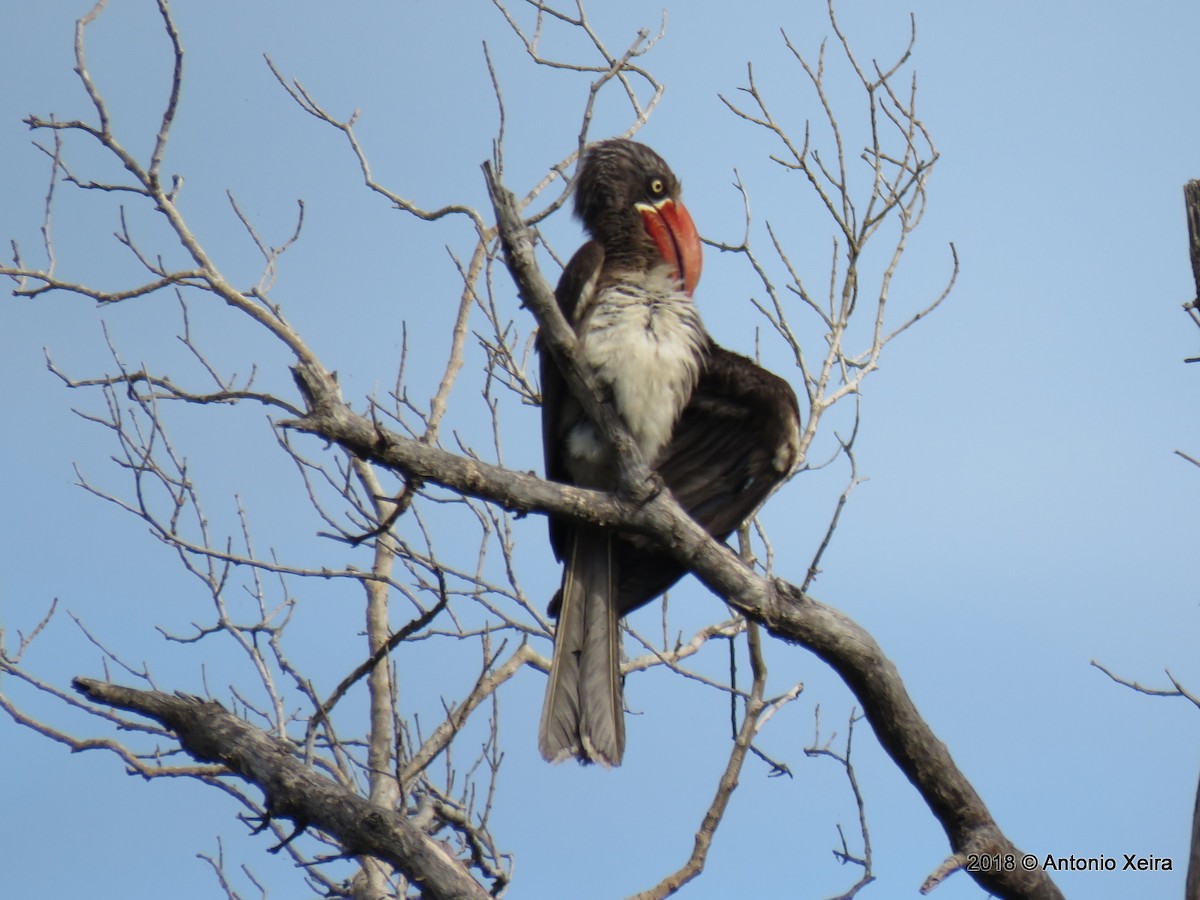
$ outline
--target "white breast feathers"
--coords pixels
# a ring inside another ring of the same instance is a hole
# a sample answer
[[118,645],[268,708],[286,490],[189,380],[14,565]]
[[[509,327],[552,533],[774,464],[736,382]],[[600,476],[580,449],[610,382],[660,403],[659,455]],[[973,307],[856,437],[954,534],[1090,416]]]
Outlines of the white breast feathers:
[[[661,450],[667,445],[677,420],[697,384],[706,340],[697,310],[689,297],[678,289],[678,281],[668,271],[658,270],[640,281],[621,281],[602,290],[588,313],[580,333],[582,354],[602,382],[611,388],[614,404],[649,465],[654,465]],[[602,451],[590,426],[570,435],[570,455],[595,462]]]

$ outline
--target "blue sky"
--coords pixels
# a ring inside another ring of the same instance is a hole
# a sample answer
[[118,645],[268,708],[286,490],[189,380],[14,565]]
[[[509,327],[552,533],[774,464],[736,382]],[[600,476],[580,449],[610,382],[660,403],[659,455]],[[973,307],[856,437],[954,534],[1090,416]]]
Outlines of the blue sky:
[[[1067,894],[1100,898],[1180,895],[1196,778],[1200,714],[1184,701],[1144,698],[1112,683],[1088,662],[1164,687],[1163,668],[1200,690],[1194,529],[1200,472],[1171,451],[1200,452],[1200,369],[1181,362],[1200,353],[1200,334],[1179,309],[1192,293],[1180,186],[1200,174],[1200,124],[1191,113],[1197,4],[979,2],[967,5],[926,0],[905,5],[845,3],[839,19],[862,57],[889,60],[903,47],[914,11],[920,113],[942,155],[929,185],[929,210],[892,289],[896,310],[920,309],[945,283],[952,240],[962,271],[950,301],[890,347],[864,388],[857,487],[813,592],[867,626],[899,668],[916,703],[1018,847],[1042,855],[1172,857],[1174,873],[1079,873],[1055,878]],[[457,293],[449,250],[468,253],[472,233],[463,220],[421,226],[365,191],[345,143],[294,107],[268,73],[263,52],[340,116],[360,109],[359,133],[380,180],[426,206],[485,202],[479,164],[490,155],[497,112],[480,46],[486,39],[505,93],[509,182],[528,186],[575,141],[584,80],[534,68],[489,2],[221,3],[176,10],[188,56],[186,89],[165,170],[186,174],[184,209],[198,235],[237,284],[255,280],[259,263],[224,199],[227,188],[272,241],[291,233],[298,197],[306,200],[305,236],[284,260],[274,295],[355,400],[392,386],[405,322],[413,355],[410,388],[427,391]],[[120,490],[108,436],[71,413],[99,401],[68,391],[45,369],[43,347],[70,373],[89,376],[110,367],[101,321],[128,359],[188,373],[173,337],[178,315],[169,297],[99,311],[77,298],[0,299],[5,452],[0,491],[7,524],[0,550],[0,619],[9,640],[33,626],[53,597],[131,659],[150,664],[164,689],[201,690],[200,669],[219,686],[238,679],[241,661],[166,646],[153,625],[182,629],[205,616],[204,599],[142,525],[76,487],[74,464],[98,483]],[[642,890],[684,860],[726,750],[725,703],[658,675],[630,681],[630,757],[615,773],[545,767],[533,747],[542,681],[527,671],[506,690],[507,772],[493,828],[518,859],[512,896],[606,898]],[[233,802],[195,783],[142,783],[104,754],[72,755],[6,720],[0,723],[6,810],[0,829],[0,881],[12,896],[212,897],[217,888],[195,853],[225,851],[287,894],[296,878],[235,820]],[[741,200],[730,185],[736,167],[812,284],[828,277],[830,229],[803,190],[764,160],[770,145],[719,103],[744,83],[747,60],[779,115],[798,131],[818,111],[779,35],[811,55],[830,30],[822,2],[675,5],[663,40],[644,61],[668,88],[643,138],[673,164],[701,233],[719,241],[741,236]],[[812,655],[780,646],[770,656],[775,687],[802,680],[807,690],[763,736],[766,749],[793,764],[794,780],[773,779],[749,762],[704,876],[682,896],[733,896],[752,869],[759,897],[830,896],[854,880],[830,860],[838,823],[853,825],[853,804],[835,766],[803,757],[817,704],[825,727],[841,730],[854,699]],[[87,3],[26,3],[0,35],[0,233],[36,260],[48,165],[19,119],[28,114],[84,117],[90,111],[72,71],[72,25]],[[304,501],[279,465],[261,410],[191,412],[171,419],[219,519],[240,495],[267,544],[319,560],[329,549],[292,505]],[[862,896],[909,896],[948,852],[941,830],[862,724],[854,743],[881,883]],[[148,148],[170,62],[152,2],[113,2],[91,31],[90,66],[136,152]],[[136,276],[114,239],[115,200],[60,190],[54,226],[60,272],[112,289]],[[836,470],[797,478],[766,510],[781,575],[800,581],[845,475]],[[332,683],[360,659],[360,613],[352,595],[322,583],[295,586],[312,648]],[[761,324],[744,298],[762,289],[739,261],[708,252],[698,303],[720,342],[749,353]],[[241,371],[257,361],[266,383],[287,391],[286,359],[223,309],[197,311],[194,327],[221,363]],[[63,617],[29,652],[28,665],[56,683],[101,672],[96,652]],[[660,19],[657,5],[619,2],[589,11],[612,50]],[[555,579],[539,520],[519,529],[526,589],[549,594]],[[536,412],[513,409],[506,455],[513,467],[537,467]],[[849,126],[863,107],[830,47],[831,102]],[[5,687],[61,727],[90,727],[5,680]],[[90,177],[117,178],[113,166],[80,145],[70,157]],[[693,583],[672,604],[695,603],[699,622],[720,615],[714,599]],[[131,220],[149,245],[171,252],[151,215],[131,209]],[[454,426],[475,435],[480,402],[463,389]],[[935,891],[941,899],[982,896],[961,873]],[[617,105],[601,103],[593,134],[622,127]],[[564,214],[551,231],[564,254],[580,240]],[[790,378],[783,355],[763,333],[764,358]]]

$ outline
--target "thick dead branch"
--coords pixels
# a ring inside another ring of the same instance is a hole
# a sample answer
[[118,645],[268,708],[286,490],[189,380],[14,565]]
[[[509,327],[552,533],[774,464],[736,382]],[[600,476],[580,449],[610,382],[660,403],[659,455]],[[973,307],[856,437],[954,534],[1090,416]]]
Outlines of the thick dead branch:
[[[918,790],[945,830],[956,857],[965,862],[967,852],[1017,854],[1016,849],[995,823],[982,800],[917,711],[897,671],[870,634],[839,611],[805,595],[797,586],[755,574],[725,546],[717,543],[683,511],[666,491],[641,504],[615,504],[626,512],[610,523],[655,537],[709,587],[775,636],[807,647],[832,666],[855,693],[883,747]],[[981,885],[1001,898],[1057,898],[1062,896],[1043,871],[971,873]],[[502,185],[491,184],[502,242],[518,250],[527,245],[527,236],[508,213],[512,202]],[[509,266],[522,298],[551,296],[530,252]],[[578,492],[585,515],[571,515],[576,519],[601,523],[606,516],[595,516],[587,492]],[[539,314],[545,306],[530,304],[542,327],[548,326]]]
[[1184,185],[1185,208],[1187,217],[1189,241],[1189,254],[1196,291],[1196,298],[1200,301],[1200,180],[1191,180]]
[[1185,890],[1185,900],[1200,900],[1200,784],[1198,784],[1193,813],[1193,820],[1190,841],[1189,859]]
[[311,826],[336,837],[348,855],[371,855],[388,862],[422,887],[423,895],[433,900],[486,897],[490,896],[443,847],[396,812],[375,806],[355,793],[317,774],[298,760],[295,747],[248,724],[217,703],[199,698],[133,689],[79,677],[73,681],[74,688],[94,702],[135,712],[160,722],[176,734],[182,747],[198,761],[220,763],[264,792],[269,817],[292,819],[299,831]]
[[422,441],[401,436],[354,412],[341,398],[335,380],[323,370],[297,366],[292,370],[311,410],[305,417],[280,423],[284,427],[313,434],[334,442],[366,459],[407,475],[442,485],[462,494],[492,501],[507,509],[519,512],[535,511],[612,524],[623,519],[629,507],[633,506],[604,493],[556,484],[526,473],[510,470],[428,445]]
[[[465,494],[497,502],[509,508],[537,511],[651,535],[692,570],[706,585],[776,637],[805,646],[833,667],[856,695],[881,744],[920,793],[945,830],[959,867],[969,853],[1020,854],[993,820],[984,803],[916,709],[896,669],[871,636],[843,613],[808,596],[794,585],[755,574],[725,546],[712,540],[665,491],[640,504],[595,492],[562,486],[443,451],[385,430],[352,411],[340,399],[331,377],[299,365],[294,371],[312,410],[305,418],[288,423],[292,428],[320,435],[355,454],[410,475],[418,476]],[[1055,899],[1062,896],[1044,871],[972,872],[978,882],[998,897]],[[550,292],[531,255],[510,269],[523,297],[550,297]],[[509,246],[520,247],[525,241],[523,227],[501,215],[501,232]],[[496,203],[499,210],[508,201],[497,184]]]
[[[1188,228],[1189,254],[1196,292],[1194,297],[1182,306],[1196,324],[1200,326],[1200,180],[1190,180],[1183,187]],[[1200,356],[1184,359],[1188,363],[1200,361]]]
[[[881,744],[920,793],[945,830],[960,866],[968,853],[1021,855],[993,820],[984,803],[916,709],[897,670],[868,632],[841,612],[802,593],[796,585],[755,574],[725,545],[717,543],[663,491],[642,504],[627,502],[610,495],[564,486],[442,451],[382,429],[336,400],[335,385],[298,366],[297,378],[314,402],[312,415],[288,424],[342,445],[351,452],[391,468],[511,508],[552,514],[653,536],[713,590],[776,637],[805,646],[833,667],[856,695]],[[1062,896],[1043,871],[972,872],[978,882],[998,897],[1049,900]]]

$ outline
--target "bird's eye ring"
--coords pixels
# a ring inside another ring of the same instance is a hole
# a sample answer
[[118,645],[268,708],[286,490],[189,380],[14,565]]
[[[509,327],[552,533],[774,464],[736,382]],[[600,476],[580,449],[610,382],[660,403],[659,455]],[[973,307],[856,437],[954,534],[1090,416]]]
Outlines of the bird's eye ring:
[[665,186],[664,181],[660,178],[653,178],[649,184],[649,188],[652,195],[656,197],[663,195],[665,192]]

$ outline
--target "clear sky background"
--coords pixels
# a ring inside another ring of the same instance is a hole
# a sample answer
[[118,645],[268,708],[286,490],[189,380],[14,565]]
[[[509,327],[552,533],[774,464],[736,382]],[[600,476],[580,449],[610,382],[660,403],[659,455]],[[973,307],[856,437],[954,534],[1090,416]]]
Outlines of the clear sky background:
[[[839,19],[863,59],[893,60],[916,13],[919,110],[942,155],[929,186],[929,210],[891,294],[897,311],[916,311],[942,289],[953,240],[962,265],[948,304],[892,346],[864,388],[858,486],[813,591],[870,629],[902,673],[915,702],[1017,846],[1040,855],[1170,857],[1174,872],[1057,875],[1069,897],[1181,896],[1198,762],[1200,712],[1185,701],[1147,698],[1112,683],[1090,661],[1152,686],[1167,686],[1164,667],[1199,691],[1196,523],[1200,471],[1171,452],[1200,453],[1200,363],[1200,334],[1179,308],[1193,295],[1180,186],[1200,174],[1200,121],[1195,114],[1196,2],[843,3]],[[306,234],[284,262],[274,296],[355,400],[392,385],[406,322],[416,391],[427,387],[422,353],[443,354],[457,277],[442,245],[466,253],[471,232],[461,221],[421,227],[357,185],[358,170],[340,137],[297,110],[266,69],[264,51],[340,116],[361,109],[360,134],[382,182],[426,206],[485,202],[479,164],[490,155],[497,114],[480,42],[487,40],[506,99],[509,183],[524,189],[573,145],[586,80],[534,68],[489,2],[236,3],[220,0],[175,9],[188,57],[184,96],[165,171],[186,174],[184,208],[199,236],[238,284],[256,279],[258,264],[224,197],[227,188],[271,241],[290,234],[297,197],[307,201]],[[102,320],[128,359],[181,370],[173,302],[165,297],[98,311],[77,298],[1,299],[0,620],[11,646],[55,598],[134,662],[147,661],[164,689],[202,691],[200,658],[163,644],[153,624],[183,629],[206,616],[203,598],[142,524],[75,487],[74,463],[101,485],[121,489],[109,436],[71,413],[100,401],[68,391],[45,369],[43,347],[73,375],[109,370]],[[613,773],[543,765],[534,744],[542,681],[531,670],[506,689],[506,777],[493,830],[517,859],[513,897],[615,898],[646,887],[683,861],[727,749],[725,703],[658,678],[630,679],[630,756]],[[7,720],[0,721],[0,895],[211,898],[218,888],[196,852],[215,853],[217,837],[283,896],[298,896],[296,878],[235,820],[235,804],[197,783],[131,780],[111,755],[73,755]],[[827,279],[829,228],[802,187],[765,163],[768,141],[724,110],[753,60],[757,81],[797,137],[818,110],[778,32],[812,55],[830,32],[823,2],[673,4],[664,39],[644,61],[668,89],[642,138],[673,164],[701,233],[719,241],[741,237],[741,200],[729,184],[737,167],[812,285]],[[804,680],[807,689],[763,738],[767,750],[792,764],[794,779],[773,779],[751,760],[702,878],[682,896],[824,897],[854,880],[831,860],[839,821],[853,834],[854,807],[835,765],[803,758],[817,704],[826,729],[841,729],[854,700],[816,658],[796,648],[772,649],[773,686]],[[91,111],[72,71],[72,24],[89,4],[54,0],[9,10],[0,40],[0,233],[36,262],[48,164],[19,120],[29,114],[86,117]],[[260,410],[179,416],[177,438],[205,481],[214,517],[229,516],[235,490],[250,508],[264,546],[319,547],[278,462]],[[114,0],[90,33],[90,66],[136,152],[148,148],[169,75],[167,46],[150,0]],[[862,725],[854,744],[881,882],[862,896],[908,897],[949,852],[941,830]],[[115,200],[61,190],[54,226],[61,274],[114,289],[136,276],[114,239]],[[800,581],[846,472],[837,470],[799,478],[767,509],[780,575]],[[762,324],[744,298],[762,291],[742,262],[709,252],[698,302],[720,342],[749,353]],[[330,685],[360,659],[359,606],[324,583],[296,589]],[[196,327],[221,362],[242,371],[257,360],[268,383],[287,391],[286,361],[220,308],[199,314]],[[102,675],[96,650],[62,617],[28,655],[30,668],[63,686],[73,674]],[[613,51],[660,18],[657,4],[593,3],[592,20]],[[548,596],[556,579],[539,520],[521,530],[525,587]],[[518,468],[537,467],[536,411],[514,409],[506,457]],[[860,127],[863,104],[830,47],[831,102],[849,126]],[[4,680],[25,707],[65,728],[96,728]],[[71,157],[90,178],[120,175],[81,144]],[[944,899],[982,896],[960,873],[933,894]],[[465,394],[456,426],[473,435],[480,403]],[[565,254],[580,238],[564,214],[551,232]],[[711,596],[694,584],[675,593],[713,617]],[[595,137],[623,126],[614,104],[599,109]],[[210,655],[205,674],[220,686],[239,677]],[[764,332],[764,360],[795,379]],[[163,236],[141,215],[148,244]]]

